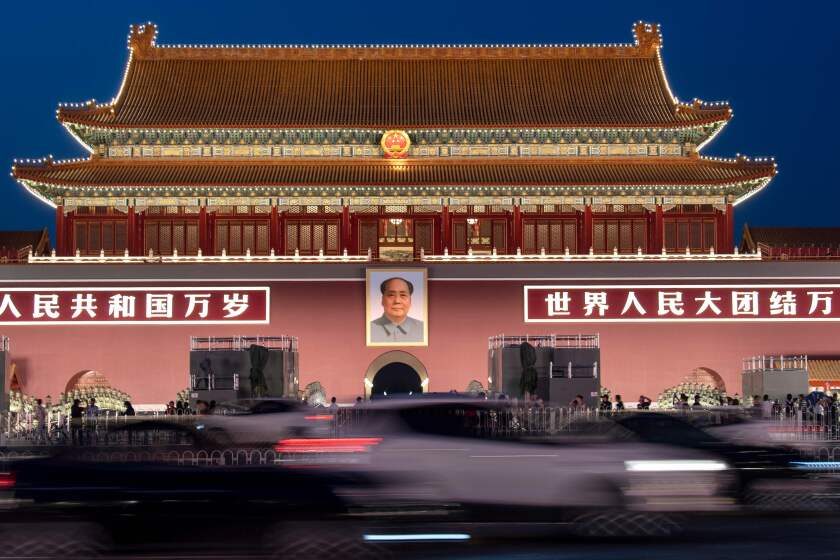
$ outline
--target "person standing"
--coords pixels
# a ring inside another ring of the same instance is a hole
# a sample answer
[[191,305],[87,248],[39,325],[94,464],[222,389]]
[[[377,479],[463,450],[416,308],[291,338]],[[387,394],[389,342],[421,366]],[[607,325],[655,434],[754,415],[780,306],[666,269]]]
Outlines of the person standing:
[[48,431],[47,428],[47,417],[46,410],[42,403],[42,399],[36,399],[35,416],[37,422],[36,441],[40,443],[46,443]]
[[763,419],[770,419],[772,415],[773,407],[774,402],[770,400],[768,395],[764,393],[761,403],[761,414]]
[[74,445],[79,445],[81,442],[83,411],[80,399],[74,399],[70,412],[70,420],[71,440]]
[[96,404],[96,398],[90,398],[88,406],[85,410],[85,423],[87,424],[85,432],[86,437],[89,442],[95,439],[97,426],[97,418],[99,414],[99,408]]
[[96,404],[96,399],[92,397],[89,401],[89,406],[85,410],[85,416],[88,418],[97,418],[99,414],[99,408]]
[[336,397],[332,397],[331,399],[331,403],[329,407],[330,413],[334,413],[338,410],[339,406],[338,408]]
[[608,394],[604,394],[601,398],[601,403],[600,401],[599,407],[600,411],[604,412],[608,412],[612,410],[612,404]]
[[625,409],[625,405],[623,402],[621,395],[617,394],[614,407],[615,411],[619,412],[623,412]]
[[792,394],[788,393],[786,396],[784,406],[784,413],[786,417],[790,417],[794,414],[795,402]]
[[135,416],[135,411],[130,401],[124,401],[125,412],[125,416]]

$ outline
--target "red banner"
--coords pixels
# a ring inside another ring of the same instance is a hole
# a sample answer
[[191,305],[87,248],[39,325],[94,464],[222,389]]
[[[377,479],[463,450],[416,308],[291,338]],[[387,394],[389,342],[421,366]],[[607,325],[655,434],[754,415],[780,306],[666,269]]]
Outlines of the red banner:
[[270,289],[266,287],[117,287],[62,287],[58,288],[0,288],[0,325],[122,324],[264,324],[269,322]]
[[725,321],[729,322],[744,321],[840,321],[840,284],[758,285],[676,285],[656,285],[524,286],[524,322],[564,322],[568,321],[593,322]]

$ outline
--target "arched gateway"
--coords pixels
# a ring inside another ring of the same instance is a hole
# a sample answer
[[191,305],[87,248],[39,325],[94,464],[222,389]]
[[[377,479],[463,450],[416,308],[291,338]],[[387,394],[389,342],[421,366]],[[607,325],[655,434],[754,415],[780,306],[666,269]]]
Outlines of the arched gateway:
[[425,366],[413,355],[403,351],[389,351],[379,356],[371,362],[366,371],[364,384],[366,398],[378,394],[394,394],[426,391],[428,387],[429,377]]

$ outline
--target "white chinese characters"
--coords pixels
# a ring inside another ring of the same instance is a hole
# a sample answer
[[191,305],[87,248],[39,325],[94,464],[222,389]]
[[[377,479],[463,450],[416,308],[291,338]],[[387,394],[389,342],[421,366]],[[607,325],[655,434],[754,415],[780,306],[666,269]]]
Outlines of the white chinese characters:
[[834,305],[834,298],[840,285],[773,285],[759,284],[755,286],[733,285],[635,285],[617,284],[593,286],[526,286],[526,322],[553,321],[673,321],[795,321],[818,320],[840,321],[840,308]]
[[51,290],[35,290],[12,288],[4,291],[0,287],[0,324],[67,324],[84,323],[97,324],[138,322],[143,323],[193,323],[208,322],[268,323],[269,288],[259,288],[220,289],[216,288],[171,289],[151,288],[147,289],[91,288],[86,289],[62,288]]

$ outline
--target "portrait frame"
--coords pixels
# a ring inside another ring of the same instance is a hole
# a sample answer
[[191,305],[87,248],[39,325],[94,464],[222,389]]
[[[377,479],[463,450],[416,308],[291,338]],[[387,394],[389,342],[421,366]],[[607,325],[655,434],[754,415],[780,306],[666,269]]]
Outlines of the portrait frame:
[[[424,347],[428,346],[429,319],[428,314],[428,273],[426,268],[414,267],[404,267],[400,268],[366,268],[365,322],[366,346],[371,347]],[[380,286],[382,282],[392,277],[400,277],[412,283],[414,290],[408,317],[422,321],[422,341],[387,341],[375,340],[373,329],[377,327],[372,323],[384,315]]]

